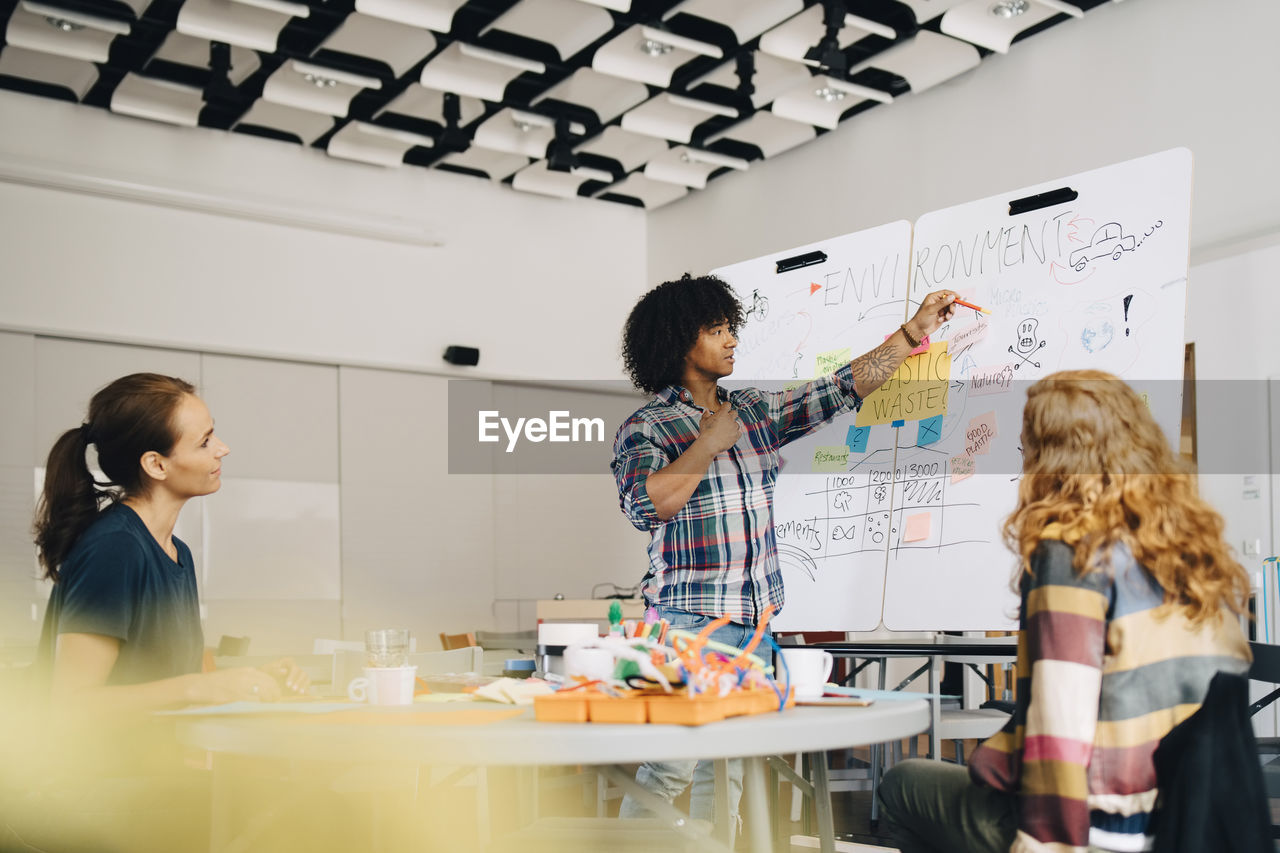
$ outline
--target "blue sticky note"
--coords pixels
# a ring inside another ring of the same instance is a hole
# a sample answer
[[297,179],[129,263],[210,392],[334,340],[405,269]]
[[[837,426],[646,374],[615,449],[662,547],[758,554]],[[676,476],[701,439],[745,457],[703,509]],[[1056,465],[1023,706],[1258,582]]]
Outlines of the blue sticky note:
[[917,443],[918,446],[925,446],[937,442],[940,438],[943,416],[937,415],[920,421],[919,425]]
[[846,438],[846,444],[853,453],[862,453],[866,452],[870,429],[870,427],[865,427],[849,426]]
[[893,420],[890,427],[897,428],[902,427],[905,423],[904,419]]

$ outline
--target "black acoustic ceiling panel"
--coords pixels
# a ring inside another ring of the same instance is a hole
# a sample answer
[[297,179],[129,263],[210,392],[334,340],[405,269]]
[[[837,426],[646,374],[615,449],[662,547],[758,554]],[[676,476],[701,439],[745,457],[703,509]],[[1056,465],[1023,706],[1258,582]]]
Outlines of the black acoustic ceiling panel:
[[438,168],[507,183],[517,190],[560,196],[585,196],[654,209],[712,181],[799,146],[863,112],[944,82],[1050,26],[1081,16],[1104,0],[573,0],[0,0],[0,20],[6,21],[0,52],[0,87],[167,123],[214,128],[323,149],[333,157],[392,167]]

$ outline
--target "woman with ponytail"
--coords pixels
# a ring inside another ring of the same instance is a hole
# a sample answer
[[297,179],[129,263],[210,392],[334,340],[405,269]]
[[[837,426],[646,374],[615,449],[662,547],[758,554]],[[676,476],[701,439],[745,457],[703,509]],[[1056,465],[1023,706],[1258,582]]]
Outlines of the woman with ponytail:
[[[124,709],[239,700],[275,700],[285,692],[304,692],[308,678],[289,659],[261,668],[237,668],[202,674],[203,638],[193,560],[189,547],[172,534],[182,507],[191,498],[218,491],[222,461],[230,449],[214,435],[212,417],[190,383],[170,377],[140,372],[118,379],[94,394],[84,423],[61,434],[50,451],[43,494],[36,509],[35,538],[41,566],[53,585],[37,656],[38,671],[45,676],[54,702]],[[92,447],[105,480],[95,480],[86,456]]]

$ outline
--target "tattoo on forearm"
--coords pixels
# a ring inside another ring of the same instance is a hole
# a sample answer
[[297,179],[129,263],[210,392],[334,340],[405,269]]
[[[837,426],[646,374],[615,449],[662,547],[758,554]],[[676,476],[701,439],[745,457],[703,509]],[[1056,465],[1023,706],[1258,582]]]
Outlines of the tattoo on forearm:
[[872,388],[878,388],[895,372],[904,360],[894,352],[896,348],[890,338],[876,348],[853,360],[852,364],[855,380],[861,385]]

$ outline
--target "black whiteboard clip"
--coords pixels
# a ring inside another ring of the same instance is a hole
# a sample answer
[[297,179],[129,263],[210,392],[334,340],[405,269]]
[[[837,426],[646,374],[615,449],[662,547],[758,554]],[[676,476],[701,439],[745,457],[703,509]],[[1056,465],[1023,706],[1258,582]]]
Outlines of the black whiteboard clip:
[[1013,216],[1072,201],[1078,198],[1079,193],[1069,187],[1063,187],[1057,189],[1015,200],[1009,201],[1009,215]]
[[827,254],[821,251],[814,251],[776,261],[776,274],[782,273],[812,265],[822,263],[827,260]]

